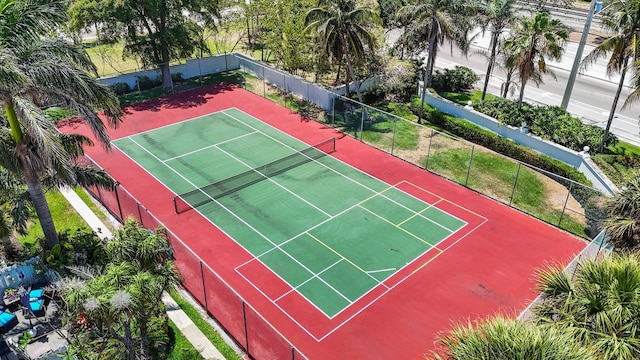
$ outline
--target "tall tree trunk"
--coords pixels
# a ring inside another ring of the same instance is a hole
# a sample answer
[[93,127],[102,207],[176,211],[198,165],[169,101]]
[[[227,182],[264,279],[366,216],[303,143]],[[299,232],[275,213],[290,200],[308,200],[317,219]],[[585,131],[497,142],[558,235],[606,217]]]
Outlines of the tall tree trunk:
[[518,109],[520,109],[522,105],[524,92],[525,87],[526,83],[526,80],[522,79],[521,80],[521,84],[519,97],[518,102]]
[[166,62],[161,64],[160,69],[161,69],[162,79],[162,85],[164,90],[173,92],[173,82],[171,77],[170,66],[168,61]]
[[47,249],[50,249],[59,242],[58,236],[52,217],[39,176],[29,165],[29,163],[21,159],[23,175],[25,179],[30,197],[33,203],[38,218],[45,237],[45,244]]
[[24,134],[19,123],[15,109],[12,103],[5,104],[5,113],[9,123],[13,140],[16,144],[17,153],[19,154],[23,175],[25,179],[30,197],[33,203],[45,237],[46,248],[50,249],[59,242],[58,236],[38,173],[31,166],[27,158],[28,154],[27,144],[24,143]]
[[420,109],[419,107],[418,119],[417,123],[420,124],[422,123],[422,118],[424,105],[424,101],[426,94],[426,92],[431,83],[431,75],[433,68],[435,60],[436,36],[437,33],[433,30],[434,23],[432,20],[432,25],[430,31],[430,37],[429,42],[427,62],[423,78],[423,88],[421,96]]
[[488,66],[485,78],[481,99],[484,102],[486,94],[490,77],[491,77],[492,70],[495,63],[496,51],[499,37],[501,33],[495,30],[492,32],[491,43],[491,52]]
[[[351,61],[349,53],[345,53],[347,67],[355,86],[356,93],[359,101],[361,103],[363,102],[361,93],[360,92],[360,85],[355,75],[355,74]],[[347,81],[347,87],[348,89],[350,84]]]
[[501,95],[503,98],[507,98],[509,88],[511,83],[511,79],[513,75],[513,69],[509,69],[508,71],[507,69],[506,76],[503,90],[501,94]]
[[606,126],[604,131],[603,136],[598,148],[598,152],[601,153],[604,151],[604,146],[610,130],[617,106],[621,92],[623,87],[626,74],[629,57],[625,57],[625,58],[621,73],[620,80],[617,89],[610,111]]
[[340,75],[342,63],[343,58],[342,53],[340,57],[338,60],[338,67],[336,75],[335,83],[336,85],[339,84],[340,79]]
[[139,319],[138,324],[139,324],[140,332],[141,343],[140,354],[139,360],[146,360],[150,359],[149,352],[149,348],[148,325],[146,320]]

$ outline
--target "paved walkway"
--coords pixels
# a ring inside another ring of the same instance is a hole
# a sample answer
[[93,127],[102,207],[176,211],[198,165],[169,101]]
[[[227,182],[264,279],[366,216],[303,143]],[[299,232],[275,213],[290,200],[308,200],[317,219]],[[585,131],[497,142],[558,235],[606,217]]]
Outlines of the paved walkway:
[[[163,294],[163,301],[166,305],[168,317],[175,323],[178,328],[200,354],[207,360],[224,360],[223,356],[211,343],[199,329],[167,293]],[[91,210],[73,190],[69,188],[59,188],[61,193],[96,233],[103,238],[111,238],[112,234],[103,223]]]

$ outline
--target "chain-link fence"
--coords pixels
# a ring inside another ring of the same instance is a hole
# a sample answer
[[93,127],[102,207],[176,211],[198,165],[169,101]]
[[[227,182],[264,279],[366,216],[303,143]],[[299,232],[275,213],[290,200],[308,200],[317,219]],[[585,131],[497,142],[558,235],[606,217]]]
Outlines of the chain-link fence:
[[[248,303],[220,276],[170,229],[161,222],[119,183],[115,181],[115,186],[110,189],[87,187],[88,191],[107,208],[109,212],[121,222],[133,217],[138,223],[147,228],[152,230],[163,228],[173,250],[174,261],[182,277],[182,282],[185,287],[192,295],[223,328],[230,334],[243,349],[255,359],[307,359],[304,355],[298,350],[281,334],[254,308]],[[78,162],[85,166],[100,167],[86,155]]]
[[604,217],[600,205],[606,197],[599,190],[507,157],[486,148],[446,134],[378,109],[360,103],[323,89],[319,91],[317,86],[294,76],[240,56],[238,61],[241,69],[251,75],[245,83],[245,89],[279,103],[303,116],[324,123],[353,137],[448,179],[533,216],[582,237],[593,237],[598,233],[600,220]]

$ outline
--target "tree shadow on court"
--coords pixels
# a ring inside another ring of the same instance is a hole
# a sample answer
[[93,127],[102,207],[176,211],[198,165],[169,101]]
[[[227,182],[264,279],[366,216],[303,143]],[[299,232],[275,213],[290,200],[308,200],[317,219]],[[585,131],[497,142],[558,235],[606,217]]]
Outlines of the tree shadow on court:
[[124,108],[125,113],[131,113],[131,110],[138,111],[159,111],[163,109],[172,109],[179,108],[186,109],[200,106],[206,103],[212,96],[228,91],[232,91],[238,88],[238,85],[224,82],[218,84],[201,87],[185,91],[129,105]]

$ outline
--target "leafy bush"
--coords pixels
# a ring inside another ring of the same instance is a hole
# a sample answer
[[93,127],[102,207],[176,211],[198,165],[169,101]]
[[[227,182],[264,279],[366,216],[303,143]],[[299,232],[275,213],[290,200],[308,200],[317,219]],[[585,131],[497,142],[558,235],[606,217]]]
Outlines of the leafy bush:
[[175,74],[171,74],[172,81],[175,83],[179,83],[185,81],[185,80],[182,73],[173,73]]
[[[498,98],[474,104],[474,109],[509,125],[519,127],[525,121],[531,133],[576,151],[582,151],[585,145],[593,149],[597,148],[603,136],[604,131],[596,126],[583,124],[578,118],[573,117],[562,108],[555,106],[534,106],[524,103],[519,109],[516,102],[502,98]],[[606,146],[613,146],[619,141],[613,134],[607,138]]]
[[441,90],[457,92],[464,91],[472,89],[474,85],[480,78],[469,68],[461,66],[455,66],[454,70],[446,69],[442,73],[440,70],[436,70],[432,76],[432,81],[431,85],[435,88]]
[[111,90],[117,95],[122,95],[131,92],[131,89],[128,83],[123,82],[119,82],[114,84],[110,85]]
[[140,90],[146,90],[154,88],[162,84],[162,81],[157,77],[153,79],[152,80],[149,76],[143,75],[137,77],[139,89]]
[[44,110],[44,113],[47,118],[54,123],[56,123],[60,121],[61,120],[67,119],[74,116],[74,115],[70,110],[61,108],[59,107],[51,107]]
[[43,258],[47,266],[57,271],[62,274],[68,274],[67,266],[76,265],[82,266],[85,265],[100,267],[107,263],[107,255],[102,241],[93,231],[85,230],[77,230],[71,233],[62,231],[59,235],[59,243],[49,250],[45,250]]

